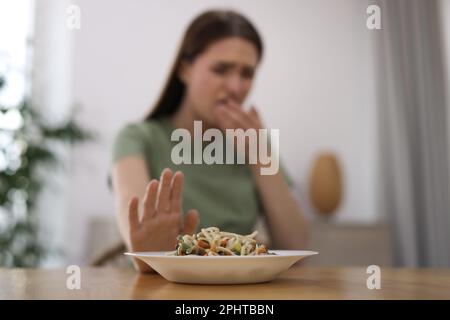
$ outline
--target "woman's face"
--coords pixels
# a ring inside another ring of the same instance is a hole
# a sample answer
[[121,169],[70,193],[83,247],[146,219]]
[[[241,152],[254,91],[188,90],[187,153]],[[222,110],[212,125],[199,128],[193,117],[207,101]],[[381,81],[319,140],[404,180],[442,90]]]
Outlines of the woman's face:
[[237,37],[230,37],[213,43],[191,63],[185,63],[180,70],[180,77],[186,86],[186,107],[190,108],[194,115],[194,119],[198,119],[205,122],[205,126],[212,127],[217,126],[214,115],[214,108],[223,107],[232,100],[241,105],[250,91],[258,61],[258,53],[256,48],[250,41]]

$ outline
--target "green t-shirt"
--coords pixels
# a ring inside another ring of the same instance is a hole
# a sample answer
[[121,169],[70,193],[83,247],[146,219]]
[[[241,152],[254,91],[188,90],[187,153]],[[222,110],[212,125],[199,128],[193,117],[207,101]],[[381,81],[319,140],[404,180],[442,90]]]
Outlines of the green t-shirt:
[[251,172],[246,164],[183,164],[177,165],[172,162],[171,157],[172,148],[180,142],[170,140],[172,132],[175,128],[167,118],[160,119],[130,124],[124,127],[118,134],[114,142],[112,159],[114,163],[122,157],[133,155],[142,155],[146,161],[151,177],[159,179],[162,171],[167,167],[174,171],[178,170],[183,172],[185,178],[183,196],[183,208],[185,212],[193,208],[198,210],[200,217],[200,224],[198,228],[216,226],[223,230],[243,234],[247,234],[252,232],[258,216],[263,210]]

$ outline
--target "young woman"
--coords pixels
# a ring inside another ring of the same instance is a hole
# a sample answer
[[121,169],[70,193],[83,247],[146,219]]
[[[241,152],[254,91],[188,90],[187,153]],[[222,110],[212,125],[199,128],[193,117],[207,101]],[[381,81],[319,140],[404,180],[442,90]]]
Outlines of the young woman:
[[[123,238],[130,251],[150,251],[173,250],[178,234],[192,234],[200,227],[218,226],[221,230],[244,234],[252,233],[259,214],[264,214],[268,227],[272,247],[283,249],[300,249],[305,246],[307,231],[307,222],[290,191],[288,182],[282,170],[273,175],[260,175],[261,164],[185,164],[175,165],[171,159],[171,151],[176,142],[170,141],[171,133],[177,128],[187,129],[193,134],[194,120],[202,121],[203,131],[209,128],[228,129],[262,129],[263,125],[256,109],[244,110],[242,105],[252,86],[254,77],[263,53],[263,43],[254,26],[242,15],[231,11],[210,11],[200,15],[188,27],[169,77],[158,102],[145,121],[127,125],[119,133],[114,143],[112,177],[117,209],[117,222]],[[150,267],[136,260],[134,265],[142,272],[150,271]],[[142,202],[138,197],[143,195]]]

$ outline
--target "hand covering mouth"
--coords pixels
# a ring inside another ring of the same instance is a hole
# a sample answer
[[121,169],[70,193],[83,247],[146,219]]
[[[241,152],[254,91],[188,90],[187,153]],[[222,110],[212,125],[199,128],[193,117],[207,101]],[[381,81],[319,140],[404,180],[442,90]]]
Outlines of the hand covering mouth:
[[230,97],[226,97],[228,98],[224,98],[217,100],[216,105],[218,107],[225,107],[231,105],[233,103],[239,104],[238,100],[234,98]]

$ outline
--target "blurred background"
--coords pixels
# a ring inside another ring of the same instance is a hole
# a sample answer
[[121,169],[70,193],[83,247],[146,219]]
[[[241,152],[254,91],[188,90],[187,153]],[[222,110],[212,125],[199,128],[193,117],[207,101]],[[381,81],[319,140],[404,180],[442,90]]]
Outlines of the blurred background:
[[[82,0],[0,0],[0,212],[0,266],[26,266],[59,267],[71,264],[87,265],[119,242],[114,216],[113,196],[107,185],[112,140],[119,129],[126,124],[143,118],[159,94],[185,28],[196,15],[210,8],[230,8],[243,13],[256,25],[265,40],[266,52],[249,100],[257,105],[267,126],[280,129],[280,152],[283,163],[297,186],[293,191],[304,211],[313,222],[309,249],[320,251],[320,255],[307,262],[312,265],[450,266],[449,144],[450,0],[399,1],[321,0],[168,1]],[[375,24],[378,13],[381,25]]]

